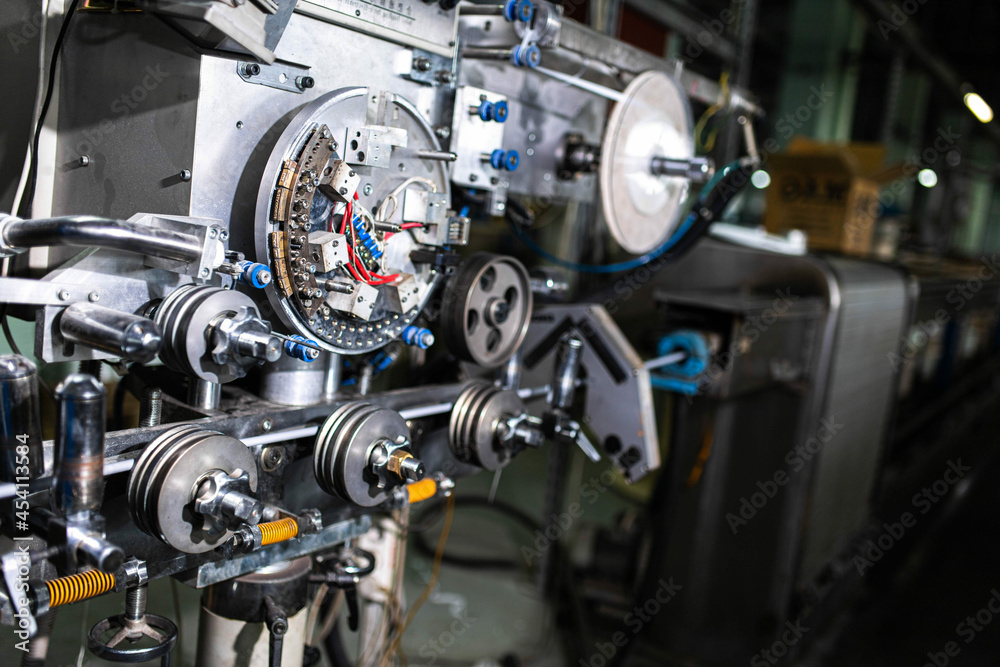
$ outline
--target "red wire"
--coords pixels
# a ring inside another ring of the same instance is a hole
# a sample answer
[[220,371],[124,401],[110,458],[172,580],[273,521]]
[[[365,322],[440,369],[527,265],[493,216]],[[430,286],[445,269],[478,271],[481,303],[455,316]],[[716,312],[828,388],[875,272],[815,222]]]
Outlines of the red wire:
[[401,229],[404,230],[420,227],[420,228],[424,227],[424,223],[414,222],[404,223],[401,225]]

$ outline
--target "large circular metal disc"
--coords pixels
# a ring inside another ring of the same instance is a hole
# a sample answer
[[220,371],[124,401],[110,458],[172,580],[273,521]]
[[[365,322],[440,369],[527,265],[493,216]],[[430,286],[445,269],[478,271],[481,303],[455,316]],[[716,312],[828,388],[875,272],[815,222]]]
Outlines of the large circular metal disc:
[[501,390],[487,382],[474,382],[461,394],[452,411],[449,427],[449,443],[453,452],[460,461],[476,465],[488,471],[495,471],[510,462],[510,452],[497,448],[497,429],[501,419],[519,415],[524,412],[524,403],[513,390]]
[[[425,287],[421,301],[403,313],[392,312],[385,296],[380,296],[369,319],[365,320],[337,311],[328,314],[307,312],[296,297],[283,292],[279,275],[264,291],[279,321],[292,331],[314,341],[323,349],[342,354],[361,354],[380,348],[396,338],[420,313],[438,276],[427,263],[414,265],[408,258],[418,243],[432,243],[431,233],[416,229],[410,234],[396,234],[384,246],[386,265],[391,272],[411,273],[418,284]],[[338,145],[331,159],[344,158],[346,130],[367,126],[368,88],[352,87],[335,90],[320,96],[302,108],[291,120],[279,136],[265,167],[257,200],[254,237],[257,261],[276,267],[280,263],[270,242],[272,233],[288,229],[287,223],[272,218],[276,185],[286,161],[300,159],[308,138],[318,127],[327,126]],[[408,177],[419,176],[435,183],[437,191],[451,197],[447,163],[420,159],[420,150],[440,151],[441,147],[432,126],[416,106],[401,96],[394,94],[391,98],[392,126],[406,131],[407,145],[393,148],[389,166],[367,166],[351,162],[352,168],[361,178],[360,204],[371,210]],[[333,203],[317,191],[311,210],[308,232],[325,231]],[[350,281],[342,271],[333,271],[316,276]],[[393,222],[402,222],[402,201],[390,216]],[[389,288],[381,285],[378,290],[384,294]]]
[[690,107],[682,90],[675,80],[665,73],[652,71],[639,75],[627,87],[620,102],[613,108],[602,143],[600,171],[600,182],[604,215],[613,238],[626,250],[634,254],[646,253],[660,246],[678,226],[681,207],[689,191],[689,180],[683,177],[657,176],[650,173],[653,157],[687,159],[694,156],[693,127]]

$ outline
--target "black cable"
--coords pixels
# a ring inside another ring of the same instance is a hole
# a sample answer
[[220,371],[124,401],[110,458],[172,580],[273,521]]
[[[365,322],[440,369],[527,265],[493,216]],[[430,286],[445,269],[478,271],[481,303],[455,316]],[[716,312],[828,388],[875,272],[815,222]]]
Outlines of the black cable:
[[340,620],[338,619],[335,623],[332,629],[324,639],[324,644],[330,661],[333,667],[354,667],[354,662],[350,660],[347,654],[340,631]]
[[[60,55],[71,20],[76,11],[80,0],[73,0],[68,8],[55,43],[50,61],[47,86],[46,92],[32,140],[31,157],[29,168],[28,183],[16,215],[29,218],[33,197],[36,189],[38,169],[38,154],[40,135],[53,95],[59,55]],[[42,20],[48,19],[43,15]]]

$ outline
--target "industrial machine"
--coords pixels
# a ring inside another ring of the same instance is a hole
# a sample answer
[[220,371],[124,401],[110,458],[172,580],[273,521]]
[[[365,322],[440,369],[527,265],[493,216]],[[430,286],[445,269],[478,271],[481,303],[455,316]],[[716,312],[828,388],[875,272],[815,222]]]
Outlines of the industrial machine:
[[[627,598],[671,574],[690,589],[656,621],[677,654],[722,664],[780,633],[786,620],[833,589],[831,565],[868,525],[886,457],[884,443],[899,388],[894,370],[880,364],[914,323],[920,282],[906,272],[860,261],[784,255],[702,240],[759,164],[752,122],[760,112],[747,90],[731,89],[574,22],[549,0],[507,0],[504,4],[331,0],[73,0],[45,22],[57,26],[27,162],[15,208],[0,215],[0,318],[15,353],[0,358],[1,619],[32,664],[41,664],[57,608],[108,593],[124,597],[124,611],[89,628],[88,649],[109,662],[169,661],[177,640],[176,621],[145,612],[148,582],[168,576],[202,591],[198,646],[200,665],[303,665],[318,608],[343,598],[362,664],[392,664],[409,621],[400,583],[410,504],[452,497],[464,476],[497,473],[525,450],[550,449],[552,466],[543,517],[556,516],[563,501],[566,463],[576,448],[630,484],[664,468],[650,559],[621,589]],[[786,465],[786,453],[817,432],[823,418],[846,425],[752,527],[761,536],[750,545],[725,543],[742,496]],[[692,106],[719,103],[738,116],[745,156],[722,167],[694,152]],[[560,242],[536,240],[526,200],[549,212],[566,232]],[[598,277],[582,281],[527,268],[528,249],[557,265]],[[8,323],[14,319],[33,323],[33,348],[18,351]],[[626,259],[616,264],[587,264],[589,239]],[[678,476],[699,459],[706,467],[701,483],[684,490]],[[653,390],[677,395],[674,418],[659,413]],[[734,600],[742,566],[762,573]],[[506,217],[513,233],[498,239],[488,220]],[[548,591],[556,565],[550,557],[537,574]],[[124,414],[127,395],[140,403],[137,420]]]

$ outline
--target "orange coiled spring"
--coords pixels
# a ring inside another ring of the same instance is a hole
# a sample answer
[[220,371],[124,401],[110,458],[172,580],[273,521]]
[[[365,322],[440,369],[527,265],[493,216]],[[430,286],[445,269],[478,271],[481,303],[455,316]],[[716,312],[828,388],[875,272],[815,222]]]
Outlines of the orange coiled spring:
[[426,500],[435,496],[437,492],[437,485],[436,480],[429,478],[424,479],[407,485],[408,499],[410,504],[417,503]]
[[262,535],[261,546],[265,546],[288,540],[295,537],[298,532],[298,524],[296,520],[292,518],[287,518],[276,521],[259,524],[257,526]]
[[48,590],[50,598],[49,606],[54,607],[91,598],[109,591],[115,586],[115,576],[92,570],[44,582]]

